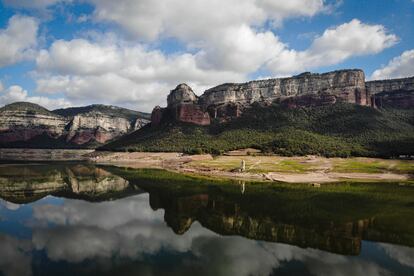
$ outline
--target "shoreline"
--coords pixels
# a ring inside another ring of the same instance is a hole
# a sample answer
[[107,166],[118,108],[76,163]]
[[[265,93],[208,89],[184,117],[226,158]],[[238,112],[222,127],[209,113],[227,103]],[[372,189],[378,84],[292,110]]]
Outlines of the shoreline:
[[[89,161],[99,165],[109,165],[139,169],[148,168],[163,169],[189,175],[252,181],[274,181],[290,183],[311,183],[316,184],[346,181],[409,181],[414,180],[414,161],[368,158],[329,158],[314,156],[293,157],[271,156],[250,156],[246,155],[234,156],[220,156],[214,157],[208,154],[200,155],[185,155],[181,153],[164,153],[142,152],[125,153],[121,152],[94,152],[89,155]],[[382,171],[371,172],[357,171],[341,171],[341,162],[347,165],[347,162],[382,164],[389,165],[390,169]],[[242,172],[239,167],[242,160],[246,162],[246,169]],[[281,163],[293,165],[281,169],[276,166]],[[307,168],[303,170],[296,168],[297,164],[303,164]],[[397,166],[403,166],[403,170],[396,170]]]
[[[401,182],[414,181],[414,160],[385,159],[357,157],[345,158],[328,158],[316,156],[297,156],[293,157],[254,155],[243,154],[237,155],[212,156],[208,154],[198,155],[186,155],[182,153],[166,152],[117,152],[86,150],[60,149],[0,149],[0,163],[15,162],[88,162],[98,165],[110,165],[120,167],[143,169],[147,168],[156,169],[162,169],[188,175],[239,180],[296,183],[308,183],[318,185],[324,183],[330,183],[344,181],[364,181]],[[244,171],[241,167],[242,159],[245,164]]]

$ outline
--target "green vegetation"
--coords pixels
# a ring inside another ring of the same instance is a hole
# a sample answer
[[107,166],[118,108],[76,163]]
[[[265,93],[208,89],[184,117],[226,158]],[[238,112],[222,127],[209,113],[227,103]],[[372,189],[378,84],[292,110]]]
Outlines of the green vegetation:
[[54,110],[53,113],[66,117],[72,117],[79,114],[91,113],[92,112],[97,112],[105,114],[116,117],[122,117],[127,119],[131,121],[138,119],[136,118],[150,119],[150,114],[136,111],[124,108],[106,105],[94,104],[96,105],[92,105],[81,107],[74,107]]
[[367,159],[360,160],[356,159],[343,159],[341,160],[336,160],[333,162],[333,166],[332,170],[338,172],[343,172],[372,173],[380,173],[389,172],[407,174],[414,174],[414,161],[392,160],[383,160],[375,159],[371,160]]
[[414,110],[401,110],[385,109],[379,110],[351,104],[340,104],[318,107],[291,109],[275,104],[270,107],[264,107],[257,105],[248,110],[239,118],[226,123],[214,123],[210,126],[204,127],[181,123],[166,121],[156,127],[147,126],[133,133],[100,148],[105,150],[126,151],[175,151],[193,154],[202,153],[220,154],[226,151],[250,147],[259,149],[266,153],[273,153],[287,156],[312,154],[330,157],[368,156],[373,157],[397,157],[401,155],[414,155]]
[[24,111],[29,115],[40,114],[38,115],[56,116],[56,115],[40,105],[28,102],[16,102],[11,104],[10,104],[3,106],[5,107],[0,108],[0,114],[5,111]]
[[240,167],[242,158],[245,162],[246,172],[253,173],[282,172],[289,173],[302,173],[320,170],[324,164],[321,162],[306,162],[303,160],[285,160],[286,157],[268,156],[242,156],[244,157],[236,156],[218,156],[211,160],[207,160],[193,161],[187,164],[188,166],[198,168],[202,167],[219,170],[229,171]]
[[349,158],[297,157],[262,156],[217,156],[210,160],[196,160],[185,164],[190,167],[215,170],[230,171],[240,167],[241,160],[245,161],[246,172],[253,173],[266,173],[270,172],[289,173],[323,172],[328,173],[332,172],[336,173],[384,173],[407,174],[414,175],[414,161],[410,160],[381,159],[354,157]]

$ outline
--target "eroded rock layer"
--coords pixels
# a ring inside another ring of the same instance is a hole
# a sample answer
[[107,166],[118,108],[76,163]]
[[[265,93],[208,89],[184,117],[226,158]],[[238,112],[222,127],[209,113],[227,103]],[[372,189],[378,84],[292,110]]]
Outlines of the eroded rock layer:
[[371,106],[378,108],[388,107],[397,108],[414,108],[414,77],[407,78],[384,80],[370,81],[366,83],[367,90],[371,96]]
[[141,113],[114,107],[102,106],[94,106],[82,108],[73,108],[69,110],[64,109],[51,112],[40,106],[34,104],[21,102],[8,105],[0,109],[0,146],[5,147],[9,146],[32,147],[91,147],[102,144],[135,130],[140,128],[150,121],[148,117]]

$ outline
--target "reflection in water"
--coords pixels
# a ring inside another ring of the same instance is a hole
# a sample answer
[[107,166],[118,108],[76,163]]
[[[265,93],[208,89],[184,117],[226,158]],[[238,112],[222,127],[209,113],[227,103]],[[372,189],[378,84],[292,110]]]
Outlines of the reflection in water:
[[[165,183],[157,177],[148,177],[148,171],[136,176],[127,171],[93,167],[89,165],[23,166],[26,177],[12,173],[13,169],[1,170],[0,197],[5,198],[0,203],[0,273],[11,275],[168,275],[266,275],[270,274],[305,275],[386,275],[393,273],[400,275],[413,275],[414,251],[411,247],[413,240],[409,221],[404,228],[378,212],[373,197],[368,204],[359,203],[360,214],[352,217],[353,211],[347,212],[342,209],[352,208],[333,194],[339,207],[331,209],[337,215],[333,218],[320,203],[321,199],[329,200],[326,195],[302,189],[292,190],[269,188],[264,186],[234,185],[186,185],[185,180],[169,180]],[[9,201],[27,203],[50,194],[58,197],[47,197],[15,209]],[[402,207],[394,207],[393,211],[413,215]],[[373,240],[382,242],[366,242],[361,240]],[[357,196],[360,201],[365,197]]]
[[37,200],[47,195],[58,195],[66,197],[83,198],[93,201],[98,200],[105,200],[109,199],[113,196],[120,197],[125,196],[129,193],[136,193],[125,179],[116,175],[110,173],[103,169],[87,164],[74,164],[70,165],[28,165],[0,166],[0,196],[10,202],[17,203],[29,203]]

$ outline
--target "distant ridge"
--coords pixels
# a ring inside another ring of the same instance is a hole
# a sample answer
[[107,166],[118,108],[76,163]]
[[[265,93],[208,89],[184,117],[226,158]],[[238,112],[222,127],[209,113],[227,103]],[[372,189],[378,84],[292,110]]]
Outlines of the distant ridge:
[[68,108],[51,111],[37,104],[26,102],[16,102],[0,108],[0,147],[7,148],[94,148],[144,126],[149,120],[150,115],[147,113],[135,111],[119,107],[102,105],[93,105],[82,107]]

